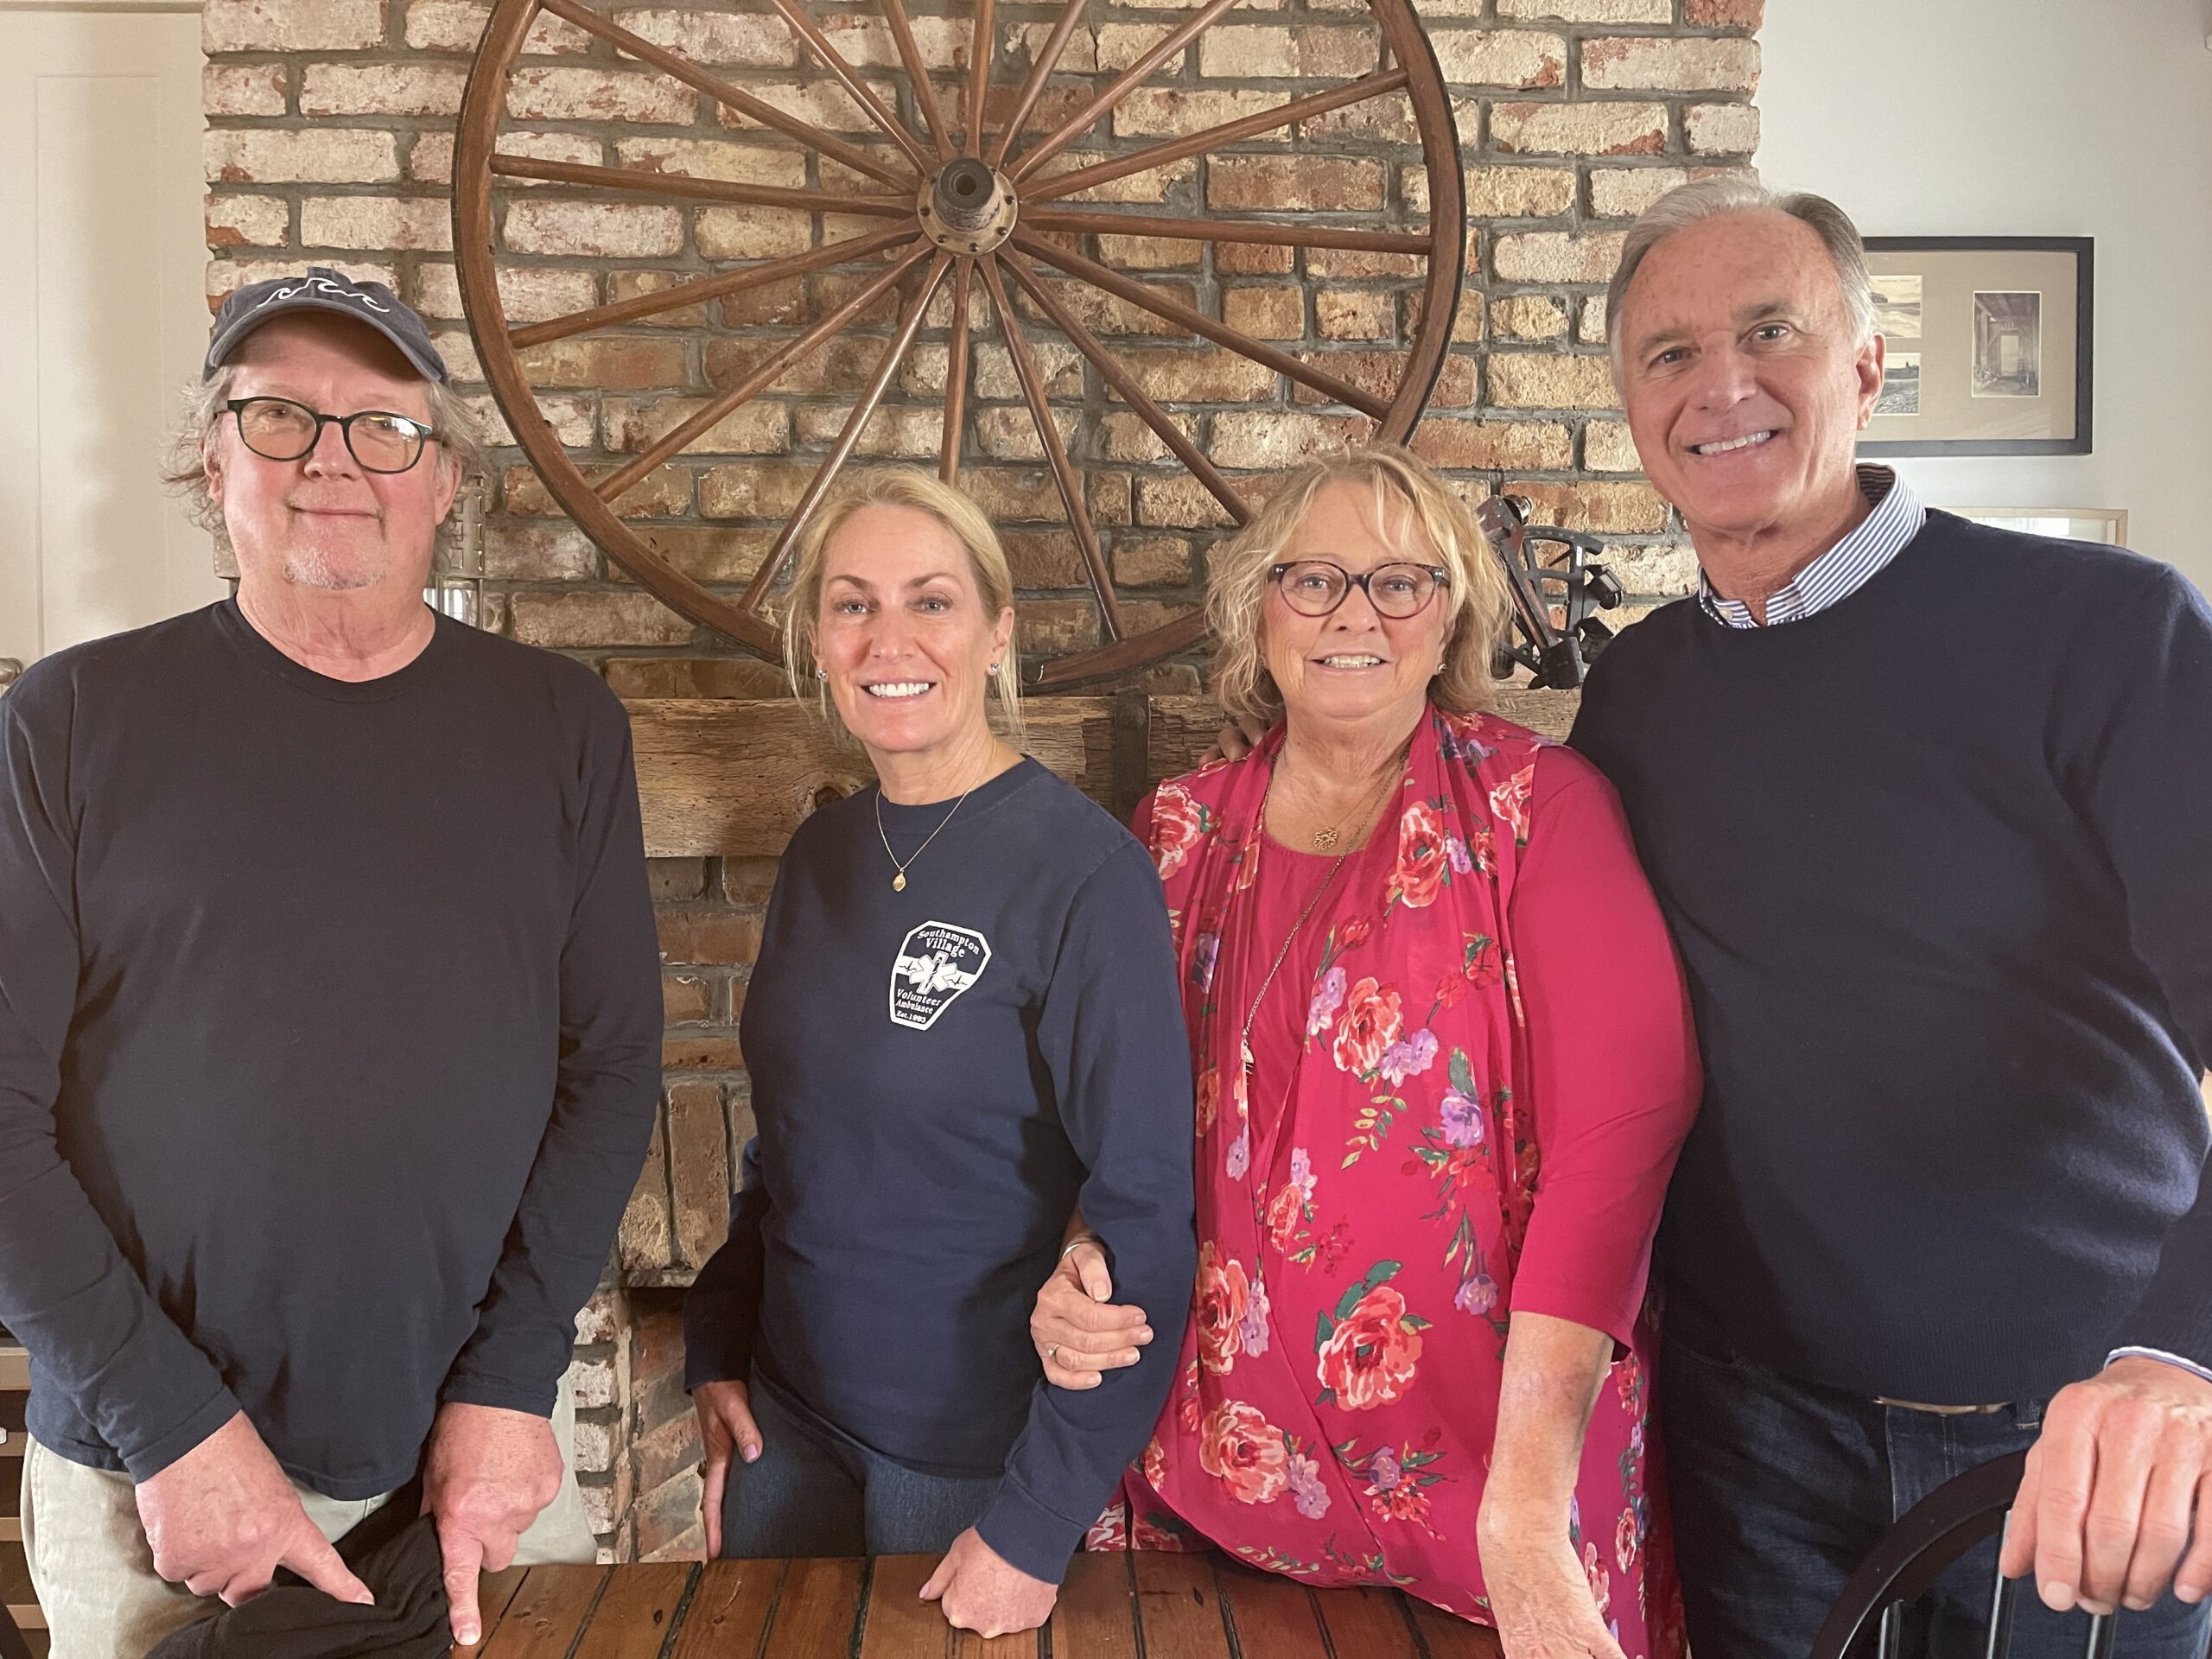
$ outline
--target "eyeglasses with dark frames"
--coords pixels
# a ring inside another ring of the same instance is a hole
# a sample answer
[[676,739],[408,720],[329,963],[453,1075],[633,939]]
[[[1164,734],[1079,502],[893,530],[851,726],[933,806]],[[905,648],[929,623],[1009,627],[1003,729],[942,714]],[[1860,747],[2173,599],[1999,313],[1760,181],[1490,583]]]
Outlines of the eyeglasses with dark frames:
[[229,400],[224,407],[234,416],[242,442],[254,453],[271,461],[289,461],[308,457],[318,445],[325,425],[338,425],[348,451],[365,470],[386,474],[405,473],[418,462],[427,442],[439,436],[433,426],[390,411],[368,410],[341,416],[324,414],[293,400],[271,396]]
[[1448,572],[1443,568],[1411,563],[1388,563],[1356,575],[1331,561],[1304,560],[1274,564],[1268,572],[1287,605],[1300,614],[1313,618],[1327,617],[1338,608],[1355,586],[1363,590],[1377,614],[1389,620],[1404,620],[1420,613],[1448,582]]

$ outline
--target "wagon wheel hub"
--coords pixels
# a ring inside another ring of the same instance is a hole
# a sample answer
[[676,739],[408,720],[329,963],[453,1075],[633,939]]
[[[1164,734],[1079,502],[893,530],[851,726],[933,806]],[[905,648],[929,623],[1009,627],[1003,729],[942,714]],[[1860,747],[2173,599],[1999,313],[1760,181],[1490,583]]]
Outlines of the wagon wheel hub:
[[1014,233],[1020,207],[1013,181],[1001,171],[973,156],[952,160],[923,184],[917,195],[918,213],[925,235],[940,248],[957,256],[975,257],[995,251]]

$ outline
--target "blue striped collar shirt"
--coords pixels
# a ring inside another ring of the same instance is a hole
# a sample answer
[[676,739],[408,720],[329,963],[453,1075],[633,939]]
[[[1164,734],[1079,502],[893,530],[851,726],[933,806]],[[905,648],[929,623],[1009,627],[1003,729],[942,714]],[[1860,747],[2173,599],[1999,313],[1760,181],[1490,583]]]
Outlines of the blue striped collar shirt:
[[[1864,462],[1856,467],[1858,486],[1872,508],[1868,517],[1767,600],[1765,626],[1775,626],[1808,618],[1845,600],[1887,565],[1923,528],[1928,511],[1915,493],[1891,467]],[[1719,595],[1700,570],[1698,599],[1707,614],[1726,626],[1745,630],[1762,626],[1746,603]]]

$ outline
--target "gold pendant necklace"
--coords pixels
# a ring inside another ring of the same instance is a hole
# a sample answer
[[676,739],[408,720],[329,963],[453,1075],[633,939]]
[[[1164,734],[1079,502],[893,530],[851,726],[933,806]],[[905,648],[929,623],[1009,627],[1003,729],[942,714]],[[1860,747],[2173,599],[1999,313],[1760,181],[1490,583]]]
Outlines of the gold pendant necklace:
[[880,783],[874,808],[880,837],[888,858],[894,867],[894,877],[891,884],[893,893],[902,893],[907,886],[906,872],[921,855],[927,847],[949,823],[959,807],[977,785],[972,785],[958,798],[938,824],[903,864],[892,851],[881,817],[882,789]]

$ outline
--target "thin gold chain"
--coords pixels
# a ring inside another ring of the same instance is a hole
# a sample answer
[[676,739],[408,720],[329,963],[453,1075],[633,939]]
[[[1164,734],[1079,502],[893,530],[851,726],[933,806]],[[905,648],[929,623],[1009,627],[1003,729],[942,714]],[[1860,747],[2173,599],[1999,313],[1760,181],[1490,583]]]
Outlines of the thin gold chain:
[[892,886],[893,892],[903,892],[906,885],[906,872],[923,855],[927,847],[949,823],[959,807],[977,785],[972,785],[957,799],[944,818],[903,864],[892,851],[880,815],[882,791],[880,783],[874,803],[874,814],[880,837],[888,859],[893,864],[895,874]]
[[[1300,932],[1354,849],[1348,849],[1333,860],[1329,869],[1281,944],[1249,1008],[1240,1035],[1240,1059],[1248,1084],[1255,1064],[1249,1037],[1262,1004]],[[1402,781],[1404,759],[1402,755],[1386,775],[1393,784]],[[1265,839],[1267,798],[1264,793],[1260,810],[1259,836],[1262,843]],[[1370,797],[1365,807],[1371,810],[1374,798]]]

